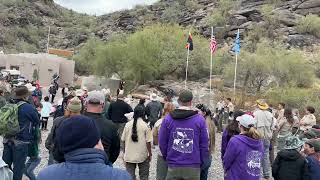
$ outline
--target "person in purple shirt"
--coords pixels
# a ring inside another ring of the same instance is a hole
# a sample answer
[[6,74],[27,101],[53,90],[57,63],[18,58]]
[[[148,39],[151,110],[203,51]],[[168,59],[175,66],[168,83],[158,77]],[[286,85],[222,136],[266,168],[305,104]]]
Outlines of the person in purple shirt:
[[254,127],[255,121],[253,117],[249,115],[245,114],[237,118],[239,121],[240,134],[233,136],[229,142],[225,153],[223,159],[223,166],[226,173],[226,180],[260,180],[261,162],[263,155],[263,145],[260,139],[260,135]]
[[165,117],[162,123],[159,133],[159,147],[164,159],[168,164],[168,172],[166,180],[173,180],[177,179],[190,180],[200,179],[200,167],[209,156],[209,142],[207,126],[204,117],[191,107],[192,103],[193,95],[191,91],[185,90],[180,93],[178,101],[179,103],[179,108],[175,110]]
[[224,130],[223,133],[222,137],[221,150],[221,158],[222,160],[225,153],[228,143],[230,140],[234,135],[238,135],[240,133],[239,124],[238,126],[238,121],[236,121],[236,118],[245,114],[243,111],[235,111],[234,113],[234,117],[233,121],[229,124],[227,126]]

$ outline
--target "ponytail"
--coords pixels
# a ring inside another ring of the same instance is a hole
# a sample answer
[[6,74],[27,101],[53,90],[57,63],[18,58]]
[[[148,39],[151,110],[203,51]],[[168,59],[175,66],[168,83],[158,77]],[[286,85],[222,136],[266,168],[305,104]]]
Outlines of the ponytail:
[[132,129],[132,133],[131,138],[133,142],[138,142],[137,126],[137,123],[138,117],[134,117],[134,120]]
[[133,120],[132,133],[131,138],[133,142],[138,142],[137,124],[138,119],[140,118],[145,121],[145,110],[144,106],[138,105],[134,110]]
[[256,139],[260,139],[261,137],[260,133],[256,130],[256,127],[255,129],[252,125],[250,128],[244,128],[245,132],[246,133],[242,133],[245,135],[251,138]]

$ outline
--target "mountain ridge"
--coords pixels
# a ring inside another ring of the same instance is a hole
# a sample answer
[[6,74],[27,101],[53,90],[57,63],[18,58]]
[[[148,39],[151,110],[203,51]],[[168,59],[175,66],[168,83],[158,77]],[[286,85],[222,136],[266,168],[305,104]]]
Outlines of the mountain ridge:
[[[175,23],[187,28],[196,20],[194,27],[195,31],[205,37],[210,37],[211,32],[210,25],[210,21],[215,21],[213,17],[216,12],[220,10],[219,1],[201,0],[162,0],[152,5],[146,6],[136,6],[136,8],[129,10],[124,10],[96,17],[78,13],[55,4],[52,0],[31,0],[27,1],[17,0],[1,0],[0,7],[3,11],[0,14],[0,46],[6,53],[29,52],[45,52],[46,50],[48,27],[51,27],[50,41],[49,46],[54,48],[67,49],[77,49],[91,37],[97,37],[107,42],[114,33],[132,33],[147,26],[157,23]],[[297,29],[297,21],[306,15],[313,14],[319,17],[320,13],[320,1],[316,0],[289,0],[285,1],[277,0],[244,0],[242,1],[236,1],[238,6],[228,9],[226,13],[228,16],[223,25],[217,23],[214,27],[215,34],[219,34],[220,41],[228,42],[238,28],[242,32],[246,32],[259,28],[268,28],[268,16],[274,18],[276,17],[278,25],[273,29],[265,31],[272,36],[281,36],[282,40],[289,46],[306,47],[315,45],[320,43],[320,38],[310,33],[300,33]],[[271,8],[269,13],[262,12],[264,9]],[[229,2],[226,0],[220,2]]]

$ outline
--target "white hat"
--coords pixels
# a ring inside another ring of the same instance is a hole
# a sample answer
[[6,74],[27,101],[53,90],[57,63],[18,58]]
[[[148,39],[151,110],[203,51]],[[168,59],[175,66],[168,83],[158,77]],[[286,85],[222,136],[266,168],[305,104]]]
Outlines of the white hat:
[[31,93],[33,91],[37,88],[33,86],[32,85],[31,83],[27,83],[25,86],[26,86]]
[[77,89],[75,93],[77,97],[78,96],[82,96],[84,92],[82,91],[84,90],[78,89]]
[[157,101],[158,99],[158,98],[157,94],[153,93],[150,95],[150,100],[153,101]]
[[255,119],[250,115],[246,114],[243,115],[236,118],[236,119],[239,123],[241,125],[246,128],[248,128],[253,127],[256,123]]

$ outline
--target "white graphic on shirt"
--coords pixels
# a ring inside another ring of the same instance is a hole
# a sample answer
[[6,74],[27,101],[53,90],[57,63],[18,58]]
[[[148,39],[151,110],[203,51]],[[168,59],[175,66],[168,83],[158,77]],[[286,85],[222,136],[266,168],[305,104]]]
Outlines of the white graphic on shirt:
[[174,141],[173,142],[173,146],[172,148],[177,151],[183,153],[192,153],[193,151],[193,146],[194,130],[189,128],[176,128],[176,129],[173,134]]
[[262,153],[258,151],[251,151],[246,154],[247,168],[247,173],[253,176],[260,176],[260,172],[261,162]]

